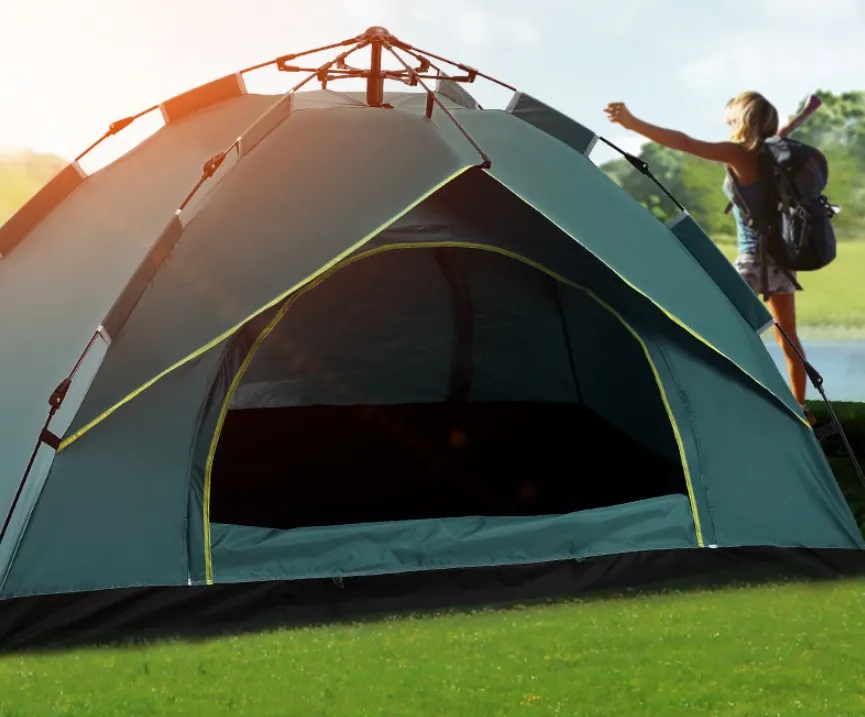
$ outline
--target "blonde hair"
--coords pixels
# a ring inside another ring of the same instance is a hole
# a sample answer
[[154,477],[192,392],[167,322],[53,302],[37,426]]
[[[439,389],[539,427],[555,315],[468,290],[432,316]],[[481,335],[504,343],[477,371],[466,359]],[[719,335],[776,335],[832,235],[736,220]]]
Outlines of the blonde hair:
[[728,101],[726,108],[732,127],[731,140],[752,151],[758,148],[764,140],[777,134],[779,127],[779,118],[776,108],[762,95],[753,91],[745,91]]

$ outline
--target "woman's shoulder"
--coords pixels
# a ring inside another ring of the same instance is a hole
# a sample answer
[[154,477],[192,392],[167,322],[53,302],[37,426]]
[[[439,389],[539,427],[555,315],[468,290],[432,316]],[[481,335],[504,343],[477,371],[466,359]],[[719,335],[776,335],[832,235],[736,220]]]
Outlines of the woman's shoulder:
[[737,149],[731,149],[730,159],[727,163],[728,167],[737,180],[741,184],[749,184],[759,180],[759,167],[758,154],[757,150],[752,150],[736,143],[730,142]]

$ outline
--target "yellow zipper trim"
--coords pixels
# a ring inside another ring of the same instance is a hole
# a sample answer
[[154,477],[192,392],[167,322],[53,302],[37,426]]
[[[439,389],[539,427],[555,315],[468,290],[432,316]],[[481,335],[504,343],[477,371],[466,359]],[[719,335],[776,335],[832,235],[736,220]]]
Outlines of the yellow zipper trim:
[[318,276],[315,281],[303,286],[267,325],[253,343],[230,385],[223,402],[207,456],[204,479],[204,500],[203,513],[206,581],[208,585],[213,584],[213,575],[209,505],[214,457],[230,402],[254,356],[264,340],[273,330],[293,303],[305,293],[315,288],[338,271],[358,261],[370,258],[388,251],[414,249],[447,248],[470,249],[495,253],[520,262],[542,273],[563,284],[583,292],[614,316],[639,344],[650,367],[676,440],[687,488],[698,546],[703,548],[705,545],[687,457],[681,433],[661,378],[647,345],[637,331],[613,308],[589,289],[568,279],[540,264],[518,253],[489,245],[456,241],[397,243],[378,247],[352,256]]
[[229,386],[219,414],[206,459],[204,488],[203,493],[203,510],[206,581],[208,585],[213,583],[211,551],[210,510],[211,476],[218,440],[221,434],[228,411],[231,399],[239,386],[256,352],[266,338],[276,326],[285,314],[291,304],[305,292],[301,290],[289,299],[285,303],[256,338],[239,367]]
[[563,233],[569,237],[592,255],[635,292],[649,301],[674,323],[700,342],[725,359],[770,395],[776,398],[795,417],[811,430],[813,428],[807,419],[798,413],[779,396],[745,369],[706,339],[688,326],[681,320],[626,278],[600,256],[586,246],[574,235],[545,214],[541,209],[517,192],[507,184],[490,173],[487,173],[494,179]]
[[432,195],[476,165],[466,165],[420,196],[396,215],[326,263],[322,267],[234,325],[201,347],[162,371],[59,443],[57,452],[62,451],[135,397],[173,371],[205,353],[236,332],[247,323],[266,310],[278,304],[302,287],[325,273],[380,234]]

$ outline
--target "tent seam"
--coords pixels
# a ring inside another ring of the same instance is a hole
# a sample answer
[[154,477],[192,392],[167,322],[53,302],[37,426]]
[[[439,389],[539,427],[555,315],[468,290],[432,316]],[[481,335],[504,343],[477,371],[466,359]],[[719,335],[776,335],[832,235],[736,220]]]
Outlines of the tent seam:
[[706,510],[711,526],[713,543],[717,540],[713,504],[711,498],[711,493],[704,469],[705,463],[702,448],[702,443],[693,411],[687,393],[682,385],[666,350],[660,345],[655,342],[655,348],[659,353],[675,385],[680,404],[688,420],[694,444],[694,448],[699,470],[699,476],[705,498]]
[[[185,510],[182,522],[184,526],[184,543],[186,547],[186,564],[187,582],[191,582],[192,577],[193,557],[191,553],[190,533],[191,529],[190,512],[190,503],[193,480],[193,468],[198,437],[201,431],[202,425],[207,413],[207,395],[196,416],[194,429],[191,434],[186,466],[186,493]],[[219,374],[221,368],[231,350],[232,341],[223,348],[221,357],[210,375],[207,385],[209,385],[208,396]]]
[[62,440],[57,452],[61,452],[142,392],[175,370],[205,353],[234,334],[252,319],[283,301],[298,290],[337,265],[346,258],[360,249],[437,191],[477,165],[465,165],[458,170],[417,198],[394,216],[326,263],[292,287],[250,314],[216,337],[160,372],[121,399],[76,431]]
[[[487,174],[498,182],[515,196],[537,212],[553,225],[590,253],[634,291],[649,301],[661,311],[668,319],[729,362],[756,384],[782,404],[789,413],[802,423],[810,428],[810,425],[805,417],[798,414],[777,394],[708,340],[647,294],[613,267],[605,260],[579,240],[576,236],[542,211],[535,205],[486,169]],[[736,310],[735,314],[741,318],[740,313]],[[691,260],[696,261],[692,255]]]
[[[183,588],[187,586],[182,583],[155,583],[135,582],[131,583],[102,585],[94,584],[69,588],[68,586],[54,586],[35,591],[13,592],[0,597],[0,605],[7,600],[18,599],[60,594],[73,595],[96,591],[166,588]],[[694,546],[671,548],[667,546],[648,548],[629,546],[627,550],[620,550],[608,553],[590,554],[582,555],[574,558],[524,561],[512,563],[498,563],[486,565],[475,564],[462,569],[468,570],[489,567],[505,567],[509,565],[529,565],[541,563],[570,562],[582,562],[593,558],[645,553],[655,551],[699,551],[704,549]],[[734,551],[739,549],[758,548],[773,548],[781,550],[794,550],[803,549],[802,545],[782,545],[771,543],[736,543],[716,546],[718,550]],[[806,550],[836,550],[848,553],[859,553],[862,549],[845,545],[822,545],[810,546]],[[405,574],[428,571],[460,569],[451,566],[439,567],[407,567],[396,574]],[[279,578],[243,579],[246,583],[263,582],[290,582],[296,579],[316,579],[314,576],[309,578]],[[369,576],[394,574],[390,572],[368,573]],[[239,584],[240,580],[214,584]],[[331,579],[331,575],[318,579]],[[364,577],[362,574],[349,577]]]
[[257,336],[241,362],[230,383],[223,399],[208,449],[204,472],[202,517],[204,537],[205,581],[208,585],[213,584],[213,577],[210,510],[210,503],[212,480],[212,470],[216,451],[231,401],[257,351],[267,337],[280,322],[289,309],[301,295],[321,282],[314,282],[286,299],[281,307]]

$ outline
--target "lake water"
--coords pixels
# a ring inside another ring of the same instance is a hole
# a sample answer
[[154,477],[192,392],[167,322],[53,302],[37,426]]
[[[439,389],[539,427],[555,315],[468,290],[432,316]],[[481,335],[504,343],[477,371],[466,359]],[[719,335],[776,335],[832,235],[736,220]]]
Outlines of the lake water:
[[[824,389],[830,401],[852,401],[865,402],[865,341],[861,340],[848,341],[808,340],[803,339],[802,342],[809,361],[822,376],[824,380]],[[785,377],[787,376],[786,364],[780,349],[773,339],[766,344],[772,357]],[[821,396],[809,383],[808,396],[810,400],[818,400]]]

